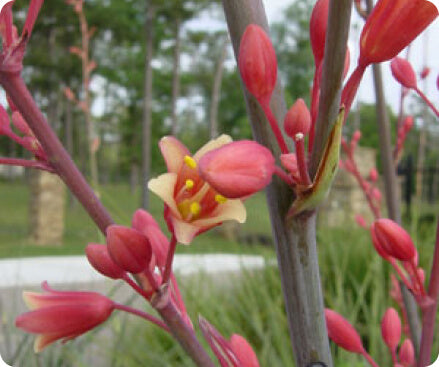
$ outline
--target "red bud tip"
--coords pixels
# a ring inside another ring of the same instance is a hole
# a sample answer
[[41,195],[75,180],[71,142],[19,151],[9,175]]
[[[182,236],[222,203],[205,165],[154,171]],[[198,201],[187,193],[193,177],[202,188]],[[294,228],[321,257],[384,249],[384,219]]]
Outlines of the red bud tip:
[[399,57],[395,57],[391,63],[391,70],[394,77],[400,84],[407,88],[411,89],[415,89],[417,86],[417,80],[416,75],[410,63],[405,59]]
[[385,313],[382,320],[381,325],[381,330],[383,339],[386,344],[391,352],[396,351],[401,338],[401,321],[397,312],[394,308],[388,308]]
[[146,269],[150,262],[152,254],[150,243],[146,237],[138,231],[127,227],[116,225],[112,225],[108,227],[106,232],[107,238],[108,251],[111,257],[116,264],[123,269],[131,273],[136,274],[141,272]]
[[400,349],[399,352],[399,359],[403,367],[410,367],[414,366],[415,360],[415,356],[413,344],[411,340],[410,339],[406,339],[402,344]]
[[430,73],[431,69],[428,67],[424,67],[420,74],[420,78],[423,79],[425,79]]
[[85,252],[88,260],[94,269],[103,275],[110,278],[115,279],[122,279],[126,275],[125,271],[118,266],[109,255],[108,250],[106,245],[100,244],[91,243],[87,245]]
[[253,194],[262,189],[270,183],[275,167],[275,161],[270,151],[263,146],[253,141],[244,141],[231,142],[202,156],[198,165],[200,176],[214,188],[219,193],[227,198],[241,198]]
[[310,40],[315,62],[316,68],[320,65],[323,59],[324,55],[326,34],[328,17],[329,7],[329,0],[318,0],[315,5],[313,9],[310,21]]
[[361,339],[359,335],[352,325],[345,319],[340,315],[334,311],[329,309],[325,309],[325,315],[328,331],[329,338],[335,343],[342,348],[348,351],[356,353],[363,354],[364,350]]
[[299,98],[296,101],[286,114],[284,121],[284,127],[286,134],[296,141],[296,135],[301,134],[305,135],[309,132],[311,124],[311,116],[308,108],[305,103],[303,99]]
[[375,231],[376,239],[387,254],[401,261],[407,261],[413,259],[416,254],[416,250],[409,234],[395,222],[386,218],[375,220],[373,227]]
[[270,99],[276,83],[277,77],[277,62],[275,52],[271,41],[263,29],[259,26],[251,23],[246,29],[241,39],[238,61],[238,64],[242,79],[248,90],[260,103],[268,103]]

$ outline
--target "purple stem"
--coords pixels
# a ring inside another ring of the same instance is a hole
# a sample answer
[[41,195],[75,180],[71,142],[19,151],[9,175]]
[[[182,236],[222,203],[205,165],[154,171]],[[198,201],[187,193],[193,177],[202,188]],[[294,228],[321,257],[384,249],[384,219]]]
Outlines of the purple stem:
[[26,167],[31,168],[38,169],[50,172],[51,173],[55,173],[55,170],[51,167],[43,162],[38,162],[40,161],[22,159],[16,158],[12,158],[0,157],[0,165],[9,165]]

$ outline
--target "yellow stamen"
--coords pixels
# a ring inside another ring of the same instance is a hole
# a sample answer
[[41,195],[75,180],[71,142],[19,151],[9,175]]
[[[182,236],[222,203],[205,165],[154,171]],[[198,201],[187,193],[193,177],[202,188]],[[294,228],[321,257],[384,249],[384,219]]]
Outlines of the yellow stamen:
[[223,203],[227,202],[227,198],[219,194],[215,195],[215,201],[219,203],[219,204],[223,204]]
[[201,205],[197,202],[193,202],[192,204],[191,202],[190,208],[190,212],[195,216],[199,214],[201,210]]
[[188,190],[192,189],[194,185],[194,181],[190,179],[187,179],[185,182],[185,188]]
[[191,157],[187,155],[185,156],[184,157],[184,161],[186,165],[190,168],[195,169],[197,166],[197,164],[195,160]]

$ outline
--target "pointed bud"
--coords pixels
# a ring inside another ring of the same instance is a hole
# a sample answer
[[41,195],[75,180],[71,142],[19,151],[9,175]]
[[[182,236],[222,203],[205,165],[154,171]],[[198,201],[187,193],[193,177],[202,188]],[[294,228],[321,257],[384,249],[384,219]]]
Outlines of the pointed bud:
[[420,34],[438,15],[438,9],[432,2],[425,0],[379,0],[368,17],[361,34],[360,39],[360,53],[359,64],[364,66],[389,60],[396,56]]
[[126,274],[124,270],[119,267],[113,260],[110,256],[106,245],[100,244],[91,243],[87,245],[86,250],[85,250],[87,258],[92,267],[101,274],[107,277],[114,279],[120,279],[124,278]]
[[264,30],[260,26],[250,23],[247,27],[241,39],[238,61],[238,64],[242,79],[248,90],[261,104],[268,103],[270,99],[277,80],[277,62],[275,52],[271,41]]
[[355,220],[357,224],[361,227],[365,228],[366,229],[368,228],[367,224],[363,216],[362,216],[358,214],[356,215],[355,216]]
[[311,116],[308,108],[302,98],[296,99],[296,101],[286,114],[284,121],[284,127],[286,134],[296,141],[296,135],[298,134],[307,135],[309,132],[311,124]]
[[399,352],[399,359],[403,367],[410,367],[414,366],[415,360],[415,356],[413,344],[411,340],[410,339],[406,339],[402,344],[400,349]]
[[369,173],[369,178],[372,182],[376,182],[378,178],[378,173],[376,169],[377,168],[372,168]]
[[386,344],[391,352],[395,352],[399,344],[401,337],[401,321],[397,312],[394,308],[388,308],[385,313],[381,322],[381,330],[383,339]]
[[315,5],[313,9],[310,21],[310,40],[315,62],[317,69],[322,62],[324,55],[326,34],[329,8],[329,0],[318,0]]
[[423,79],[427,78],[430,73],[431,69],[430,68],[426,66],[427,67],[424,67],[420,74],[420,78]]
[[352,325],[345,319],[340,315],[334,311],[329,309],[325,309],[325,315],[328,331],[329,338],[335,343],[342,348],[348,351],[361,354],[364,353],[364,348],[361,339],[359,335]]
[[275,167],[275,161],[270,151],[265,147],[253,141],[244,141],[231,142],[202,156],[198,164],[200,176],[214,188],[219,193],[227,198],[241,198],[253,194],[262,189],[270,183]]
[[382,245],[380,241],[378,239],[376,234],[375,223],[372,223],[370,230],[372,241],[374,247],[378,254],[382,257],[387,261],[388,261],[391,256]]
[[357,130],[356,130],[353,135],[352,137],[352,141],[353,139],[356,143],[357,142],[361,139],[361,131]]
[[417,86],[417,80],[416,75],[409,61],[405,59],[399,57],[395,57],[391,63],[391,68],[392,74],[397,81],[403,86],[410,89],[415,89]]
[[374,199],[378,202],[381,202],[382,198],[382,195],[379,189],[375,187],[375,189],[374,187],[371,194]]
[[246,367],[259,367],[259,363],[256,355],[252,348],[245,338],[237,334],[232,334],[230,341],[230,346],[235,355],[241,363],[241,366]]
[[150,262],[152,253],[148,239],[142,234],[136,230],[127,227],[116,225],[112,225],[107,228],[106,232],[107,238],[108,252],[115,263],[128,272],[135,274],[139,273],[146,269]]
[[416,253],[416,249],[410,236],[404,229],[395,222],[386,218],[375,220],[374,226],[376,237],[380,244],[387,254],[401,261],[407,261],[413,259]]

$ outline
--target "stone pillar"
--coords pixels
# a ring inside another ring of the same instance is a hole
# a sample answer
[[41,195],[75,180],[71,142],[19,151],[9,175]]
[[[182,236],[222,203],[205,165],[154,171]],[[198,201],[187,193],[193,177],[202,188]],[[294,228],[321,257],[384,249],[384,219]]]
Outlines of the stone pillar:
[[61,245],[64,231],[64,216],[65,188],[64,184],[58,176],[47,172],[34,170],[30,174],[30,202],[29,219],[30,237],[32,242],[38,245]]

